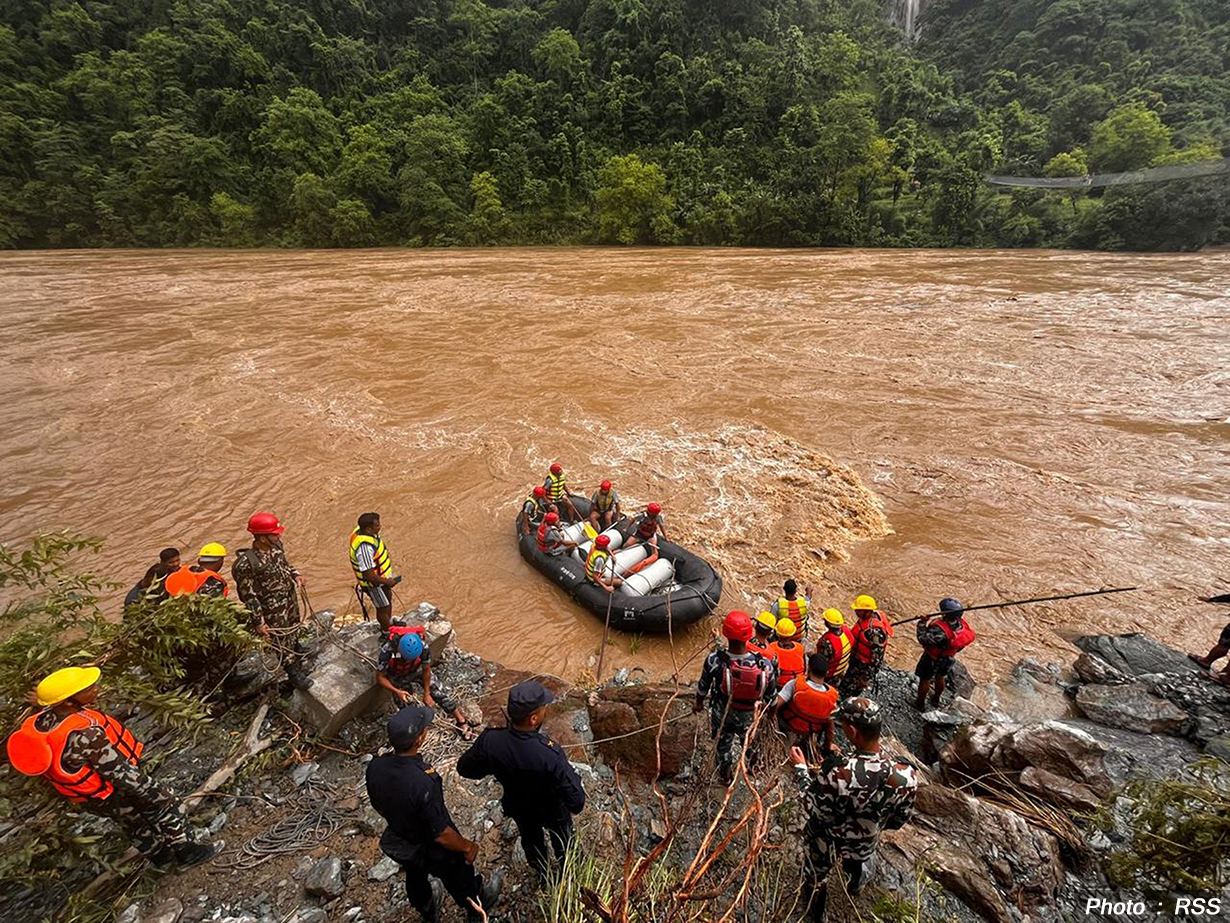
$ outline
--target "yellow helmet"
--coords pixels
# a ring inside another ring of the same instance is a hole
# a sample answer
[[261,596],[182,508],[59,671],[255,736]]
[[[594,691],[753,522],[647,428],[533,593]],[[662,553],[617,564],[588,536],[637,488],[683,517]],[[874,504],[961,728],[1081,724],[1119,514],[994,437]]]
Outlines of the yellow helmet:
[[788,618],[782,618],[776,622],[776,631],[778,638],[787,639],[794,637],[797,630],[793,621]]
[[855,610],[875,610],[878,608],[876,600],[871,596],[864,594],[857,597],[852,607]]
[[835,626],[844,626],[845,621],[842,613],[838,610],[834,608],[825,609],[822,615],[823,619],[827,624]]
[[770,611],[762,610],[756,617],[755,622],[760,625],[766,627],[771,630],[775,629],[777,624],[777,619]]
[[215,542],[210,542],[201,548],[198,557],[207,559],[212,558],[224,558],[228,552],[222,544]]
[[101,670],[96,667],[69,667],[57,671],[44,678],[37,686],[35,692],[38,704],[42,706],[51,706],[64,701],[94,685],[101,677]]

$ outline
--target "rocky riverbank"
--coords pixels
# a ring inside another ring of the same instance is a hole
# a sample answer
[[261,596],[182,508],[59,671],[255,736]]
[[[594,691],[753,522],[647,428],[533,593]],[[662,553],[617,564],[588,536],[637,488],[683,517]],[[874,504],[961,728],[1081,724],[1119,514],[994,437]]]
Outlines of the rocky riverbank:
[[[923,768],[917,815],[905,828],[883,835],[877,880],[859,900],[862,919],[1017,922],[1081,919],[1089,896],[1128,902],[1142,897],[1139,883],[1111,883],[1113,859],[1131,844],[1140,797],[1129,788],[1135,779],[1189,779],[1202,756],[1230,760],[1230,691],[1209,681],[1180,653],[1141,635],[1082,637],[1080,657],[1070,667],[1023,661],[1003,684],[979,686],[960,676],[943,707],[920,715],[911,707],[912,677],[897,670],[884,670],[875,693],[887,712],[891,749]],[[124,923],[373,923],[411,918],[397,868],[380,854],[375,842],[384,825],[364,797],[363,767],[384,741],[383,720],[393,709],[384,694],[371,692],[367,657],[374,655],[375,629],[361,625],[342,628],[320,647],[312,689],[271,712],[263,732],[282,739],[270,764],[241,776],[230,792],[211,799],[193,818],[228,844],[213,864],[159,880],[135,900],[129,896],[116,907]],[[592,883],[619,871],[629,850],[642,856],[667,839],[658,882],[669,882],[689,865],[725,792],[713,779],[711,750],[703,717],[691,715],[691,687],[633,682],[623,675],[600,689],[580,689],[544,676],[559,696],[545,728],[568,751],[585,784],[589,802],[578,823],[585,867],[573,871]],[[506,870],[504,895],[490,917],[503,922],[583,918],[562,903],[580,888],[575,881],[544,897],[525,866],[513,825],[501,814],[498,784],[460,780],[451,767],[466,744],[452,726],[439,721],[426,749],[444,778],[450,810],[463,833],[481,842],[480,868]],[[415,615],[432,625],[440,671],[461,694],[473,718],[499,725],[506,689],[526,676],[451,647],[451,633],[434,608],[424,605]],[[789,785],[770,786],[784,751],[769,731],[752,778],[766,804],[781,791],[781,803],[765,809],[761,840],[775,848],[762,862],[776,869],[797,869],[802,816]],[[740,920],[794,920],[761,872],[756,873]],[[751,790],[739,782],[718,833],[755,805]],[[339,731],[321,698],[350,713]],[[716,867],[729,868],[746,842],[738,838]],[[339,732],[326,741],[309,735],[312,723]],[[850,907],[837,899],[830,918],[850,918]],[[659,798],[649,783],[660,770]],[[461,919],[450,905],[443,919]]]

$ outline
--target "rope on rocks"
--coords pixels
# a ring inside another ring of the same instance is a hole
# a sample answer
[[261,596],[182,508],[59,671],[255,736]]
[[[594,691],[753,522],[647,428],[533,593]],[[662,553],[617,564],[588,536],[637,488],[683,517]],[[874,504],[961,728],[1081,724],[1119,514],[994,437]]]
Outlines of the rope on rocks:
[[280,855],[304,853],[327,840],[350,818],[350,813],[335,806],[334,785],[313,777],[304,782],[303,788],[292,802],[293,812],[250,839],[240,847],[234,855],[218,859],[215,865],[228,870],[251,870]]

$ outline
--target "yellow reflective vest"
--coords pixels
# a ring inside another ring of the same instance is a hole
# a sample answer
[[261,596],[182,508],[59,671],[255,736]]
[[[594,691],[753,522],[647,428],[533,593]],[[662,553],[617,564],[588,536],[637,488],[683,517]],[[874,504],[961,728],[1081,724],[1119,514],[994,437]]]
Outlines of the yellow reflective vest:
[[586,578],[591,582],[598,583],[598,574],[606,570],[609,561],[611,557],[610,552],[594,547],[591,550],[586,560],[585,569]]
[[797,638],[802,639],[807,634],[808,622],[808,600],[801,596],[792,601],[783,596],[778,599],[775,607],[777,619],[788,618],[795,624],[798,633]]
[[549,473],[544,485],[547,491],[549,499],[556,501],[563,499],[567,494],[566,475],[562,473],[559,475]]
[[349,555],[351,565],[360,586],[369,587],[376,585],[364,577],[364,571],[361,567],[358,560],[358,550],[364,544],[369,544],[373,546],[373,555],[377,574],[382,577],[387,577],[392,570],[391,561],[386,547],[382,539],[377,536],[372,536],[360,533],[356,528],[351,537]]

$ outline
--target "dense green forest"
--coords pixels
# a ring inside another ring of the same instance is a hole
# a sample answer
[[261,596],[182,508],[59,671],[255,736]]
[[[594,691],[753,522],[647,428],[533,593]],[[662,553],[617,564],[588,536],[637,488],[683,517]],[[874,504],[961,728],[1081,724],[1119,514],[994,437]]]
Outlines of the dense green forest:
[[0,0],[0,246],[16,247],[469,245],[598,242],[684,244],[1189,248],[1230,240],[1230,184],[1225,176],[1072,193],[988,186],[983,174],[1074,175],[1217,158],[1230,151],[1230,4],[1223,0],[931,0],[914,45],[888,20],[882,0],[19,0]]

